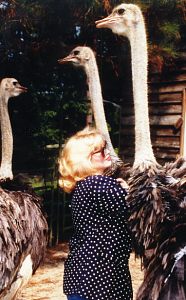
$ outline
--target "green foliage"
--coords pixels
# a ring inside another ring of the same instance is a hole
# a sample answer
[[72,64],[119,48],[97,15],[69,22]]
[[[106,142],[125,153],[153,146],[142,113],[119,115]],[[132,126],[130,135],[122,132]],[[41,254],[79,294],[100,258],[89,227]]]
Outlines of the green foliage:
[[184,40],[184,36],[181,30],[185,27],[184,12],[184,1],[168,0],[153,1],[148,1],[151,3],[146,7],[146,11],[145,13],[147,21],[147,27],[149,35],[150,43],[150,49],[149,53],[150,57],[150,61],[156,54],[157,60],[160,59],[166,68],[166,65],[170,66],[170,60],[173,64],[174,60],[179,54],[180,48]]
[[166,40],[166,42],[173,42],[173,40],[178,41],[179,41],[181,37],[180,38],[179,28],[179,24],[171,22],[164,22],[166,23],[162,24],[162,28],[161,26],[162,31],[165,36]]

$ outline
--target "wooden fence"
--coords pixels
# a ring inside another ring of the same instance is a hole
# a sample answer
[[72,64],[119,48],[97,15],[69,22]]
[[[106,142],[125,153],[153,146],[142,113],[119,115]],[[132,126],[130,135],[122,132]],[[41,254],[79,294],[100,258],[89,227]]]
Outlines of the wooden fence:
[[[149,112],[151,136],[152,144],[156,159],[161,163],[174,160],[180,155],[186,155],[186,95],[185,91],[186,85],[186,57],[183,57],[182,61],[182,65],[178,70],[163,76],[159,74],[152,75],[149,84]],[[135,136],[134,131],[134,110],[132,94],[126,94],[122,104],[121,149],[121,155],[126,162],[133,163],[134,157]]]

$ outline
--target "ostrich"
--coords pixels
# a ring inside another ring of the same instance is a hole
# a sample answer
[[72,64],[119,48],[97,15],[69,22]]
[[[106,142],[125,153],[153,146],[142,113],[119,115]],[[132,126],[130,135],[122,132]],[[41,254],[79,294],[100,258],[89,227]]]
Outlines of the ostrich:
[[44,253],[47,243],[47,234],[48,228],[47,223],[42,211],[40,198],[32,192],[26,190],[26,186],[23,184],[23,191],[20,190],[20,186],[12,190],[7,190],[8,182],[13,183],[12,166],[12,160],[13,142],[11,126],[8,111],[8,101],[10,97],[14,97],[26,91],[27,89],[21,86],[15,78],[4,78],[0,83],[0,106],[2,150],[2,157],[0,171],[0,178],[1,182],[0,187],[0,299],[7,300],[17,299],[16,298],[22,288],[28,281],[39,265],[44,255]]
[[144,280],[137,294],[137,299],[151,300],[186,299],[186,293],[184,271],[184,262],[186,254],[186,238],[184,232],[186,232],[186,203],[185,199],[186,173],[186,162],[184,158],[180,158],[175,162],[162,167],[158,164],[154,156],[151,144],[148,110],[147,81],[147,48],[145,28],[142,14],[138,6],[131,4],[121,4],[114,9],[111,15],[102,20],[96,21],[97,28],[109,28],[115,33],[126,37],[129,39],[131,47],[132,69],[133,91],[135,115],[135,157],[133,167],[133,171],[129,181],[130,190],[128,200],[131,205],[131,214],[129,222],[137,242],[137,251],[144,259],[145,275]]
[[[147,84],[147,47],[145,29],[143,19],[141,12],[137,6],[133,5],[122,4],[114,9],[112,15],[102,20],[96,22],[98,28],[103,27],[108,27],[118,34],[126,36],[129,38],[131,45],[132,68],[133,91],[135,115],[135,155],[132,174],[130,180],[130,190],[129,201],[133,204],[134,210],[131,216],[131,222],[135,222],[135,226],[132,226],[134,234],[137,239],[142,251],[148,248],[153,241],[152,236],[151,222],[144,215],[144,211],[148,208],[151,212],[151,219],[154,219],[153,215],[158,213],[152,207],[159,197],[155,187],[151,185],[154,181],[154,177],[158,172],[159,166],[155,158],[151,144],[149,120],[148,109]],[[148,192],[145,194],[144,186],[148,186]],[[145,201],[148,198],[150,193],[150,201]],[[141,207],[143,200],[145,204]],[[136,215],[140,218],[136,220]],[[144,209],[144,205],[148,207]],[[144,236],[144,232],[146,232],[146,236]]]
[[[118,175],[116,176],[120,176],[127,177],[129,169],[118,156],[113,148],[108,129],[105,116],[103,104],[103,100],[100,81],[96,59],[94,54],[92,50],[88,47],[83,46],[79,46],[74,49],[71,52],[68,56],[58,61],[61,64],[68,62],[72,62],[74,65],[83,67],[87,76],[87,82],[88,84],[91,103],[95,120],[96,128],[101,132],[105,139],[107,143],[107,148],[109,149],[112,161],[112,166],[110,170],[106,173],[107,175],[112,174]],[[119,174],[118,172],[119,169]]]
[[2,157],[0,169],[0,181],[2,180],[9,179],[13,179],[12,168],[12,164],[13,144],[13,139],[11,126],[8,111],[8,101],[10,97],[14,97],[19,95],[20,93],[28,91],[26,90],[28,89],[20,85],[16,79],[12,78],[3,78],[0,84],[0,95],[1,99],[0,104],[1,136],[2,142],[2,153],[1,155]]

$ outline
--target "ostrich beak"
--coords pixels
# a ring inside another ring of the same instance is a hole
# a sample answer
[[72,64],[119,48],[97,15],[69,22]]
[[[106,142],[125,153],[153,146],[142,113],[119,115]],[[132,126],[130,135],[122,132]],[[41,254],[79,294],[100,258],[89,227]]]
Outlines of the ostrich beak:
[[99,20],[98,19],[95,23],[97,28],[109,28],[113,25],[112,24],[116,23],[117,17],[112,15],[112,14],[107,17],[103,19]]
[[74,62],[75,57],[71,55],[69,55],[66,57],[58,60],[59,65],[60,64],[64,64],[68,62]]
[[27,92],[28,89],[26,87],[22,86],[19,84],[18,83],[17,88],[22,92]]

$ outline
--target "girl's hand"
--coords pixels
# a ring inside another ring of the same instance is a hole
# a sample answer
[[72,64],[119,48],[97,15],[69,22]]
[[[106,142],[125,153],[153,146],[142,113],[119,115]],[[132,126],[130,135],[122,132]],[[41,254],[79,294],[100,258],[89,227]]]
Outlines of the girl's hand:
[[126,181],[121,178],[117,178],[116,180],[119,184],[120,182],[121,187],[127,190],[129,190],[129,186]]

